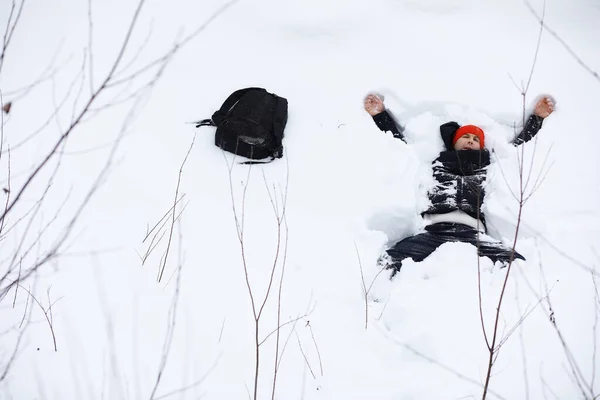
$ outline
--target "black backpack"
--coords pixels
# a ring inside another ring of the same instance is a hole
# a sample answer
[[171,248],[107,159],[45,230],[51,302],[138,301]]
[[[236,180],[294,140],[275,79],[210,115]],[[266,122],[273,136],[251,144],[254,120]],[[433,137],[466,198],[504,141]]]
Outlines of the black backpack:
[[195,127],[206,126],[216,126],[215,144],[224,150],[253,160],[271,157],[271,161],[276,158],[281,158],[283,154],[282,140],[284,135],[284,129],[287,122],[287,115],[288,103],[286,99],[268,92],[262,88],[247,88],[236,91],[229,96],[218,111],[213,114],[211,119],[207,119],[197,122]]

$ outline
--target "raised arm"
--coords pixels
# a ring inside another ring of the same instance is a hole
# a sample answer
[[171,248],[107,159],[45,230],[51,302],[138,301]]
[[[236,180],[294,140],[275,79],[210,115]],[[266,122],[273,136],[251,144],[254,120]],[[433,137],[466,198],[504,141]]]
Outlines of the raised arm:
[[535,107],[533,114],[529,116],[521,132],[513,139],[512,144],[517,146],[529,141],[538,133],[542,126],[544,118],[548,117],[554,111],[554,104],[550,97],[546,96],[539,100]]
[[402,125],[398,126],[392,117],[385,109],[382,99],[378,95],[370,94],[364,99],[364,108],[372,117],[378,128],[383,131],[391,131],[394,137],[405,141],[403,134],[404,128]]

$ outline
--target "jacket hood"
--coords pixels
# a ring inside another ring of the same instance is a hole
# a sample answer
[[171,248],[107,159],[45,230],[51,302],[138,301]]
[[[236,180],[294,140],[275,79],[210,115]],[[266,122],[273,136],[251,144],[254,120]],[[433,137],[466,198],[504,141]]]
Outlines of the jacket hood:
[[445,123],[440,126],[440,134],[445,146],[448,151],[454,151],[453,142],[452,144],[454,135],[460,126],[457,122],[451,121],[446,123]]

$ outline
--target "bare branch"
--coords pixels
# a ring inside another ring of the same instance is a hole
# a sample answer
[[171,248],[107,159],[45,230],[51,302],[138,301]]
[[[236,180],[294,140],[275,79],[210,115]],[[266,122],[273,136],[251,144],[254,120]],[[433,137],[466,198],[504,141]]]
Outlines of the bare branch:
[[361,278],[361,286],[363,293],[365,308],[364,314],[365,330],[369,329],[368,328],[368,296],[375,282],[381,273],[386,270],[386,266],[384,265],[373,278],[370,283],[368,288],[367,288],[364,275],[363,270],[362,264],[359,251],[357,246],[354,241],[354,245],[358,261]]
[[598,338],[597,334],[598,330],[599,317],[600,311],[600,296],[598,288],[594,274],[591,274],[592,281],[594,288],[595,299],[594,316],[594,321],[592,335],[593,346],[592,357],[592,376],[590,384],[591,389],[593,394],[595,393],[594,386],[595,386],[596,372],[597,344]]
[[[292,327],[284,343],[284,345],[280,355],[279,356],[279,364],[280,364],[288,344],[291,337],[296,331],[296,326],[299,320],[300,319],[295,319],[297,320],[293,320]],[[315,306],[313,306],[311,310],[312,297],[312,293],[311,292],[311,297],[308,303],[307,310],[304,315],[309,315],[313,311]],[[282,324],[282,326],[277,329],[279,329],[283,326]]]
[[161,381],[162,375],[165,369],[169,355],[176,325],[178,303],[180,294],[182,269],[183,263],[181,251],[182,242],[181,237],[181,228],[179,224],[179,263],[177,271],[177,278],[172,301],[171,306],[169,310],[167,331],[163,347],[163,351],[155,384],[150,396],[150,400],[154,400],[155,398],[156,392]]
[[181,176],[189,155],[194,145],[196,136],[194,136],[182,163],[179,170],[174,202],[172,209],[173,209],[172,216],[173,216],[172,221],[170,228],[168,241],[167,246],[164,257],[164,261],[162,265],[159,270],[158,278],[157,279],[159,283],[162,278],[165,269],[172,239],[173,232],[176,219],[175,208],[180,199],[179,196],[179,191],[181,180]]
[[316,349],[319,360],[320,370],[321,376],[323,376],[323,368],[322,361],[319,349],[313,332],[312,327],[310,324],[310,320],[309,322],[308,320],[307,325],[309,327],[312,339]]
[[202,32],[229,8],[240,0],[231,0],[222,6],[216,11],[197,29],[191,34],[186,37],[180,42],[175,44],[170,52],[161,57],[156,59],[130,75],[120,78],[111,83],[109,86],[116,86],[135,78],[146,72],[157,65],[163,63],[183,46],[184,46]]
[[362,264],[359,251],[357,246],[355,242],[354,245],[358,261],[360,271],[362,288],[363,289],[363,293],[365,304],[365,331],[368,327],[368,298],[366,285],[363,271]]
[[[475,380],[438,361],[415,349],[409,345],[401,342],[396,339],[397,338],[390,337],[393,343],[404,348],[408,350],[417,356],[422,358],[435,365],[463,380],[472,384],[478,387],[482,387],[481,383],[477,380]],[[495,396],[499,399],[504,400],[505,398],[488,388],[488,393]]]
[[309,316],[312,311],[312,310],[302,315],[292,319],[280,325],[275,329],[273,330],[268,334],[259,342],[259,346],[260,346],[266,342],[272,335],[277,333],[280,329],[290,324],[292,324]]
[[[530,400],[530,389],[528,369],[527,355],[524,335],[524,331],[521,327],[519,330],[519,338],[521,351],[521,355],[523,368],[523,376],[524,384],[525,400]],[[515,286],[517,287],[515,291],[515,301],[517,308],[518,314],[523,315],[520,304],[519,287],[518,283],[518,279],[515,279]]]
[[113,77],[115,71],[118,67],[126,50],[134,28],[145,0],[140,0],[137,8],[134,14],[130,25],[116,59],[112,66],[110,71],[100,86],[91,96],[83,108],[75,119],[60,137],[51,150],[43,159],[31,174],[17,193],[14,199],[5,212],[0,215],[0,223],[4,220],[7,214],[14,206],[34,179],[53,156],[61,145],[68,137],[71,133],[79,124],[98,97],[101,94]]
[[220,353],[215,361],[212,365],[202,377],[196,381],[182,388],[169,392],[157,397],[154,397],[154,400],[161,400],[175,395],[180,394],[190,389],[194,388],[203,383],[217,366],[221,355]]
[[[489,341],[485,325],[485,322],[483,314],[483,305],[481,285],[481,264],[480,259],[481,258],[477,257],[477,275],[478,283],[477,281],[478,291],[478,304],[480,320],[483,334],[484,338],[487,348],[491,351],[492,347]],[[479,234],[477,237],[477,243],[479,247]]]
[[550,387],[546,381],[545,380],[541,371],[541,366],[540,368],[540,381],[541,379],[543,389],[549,391],[556,400],[560,400],[560,399],[556,394]]
[[20,148],[31,140],[39,135],[45,128],[49,126],[52,121],[57,118],[59,113],[64,107],[67,101],[70,97],[72,91],[79,77],[79,73],[71,82],[67,91],[63,98],[59,104],[54,106],[54,110],[44,122],[34,131],[28,135],[19,142],[11,146],[11,148],[13,151]]
[[[580,390],[584,398],[593,398],[594,396],[593,390],[586,380],[573,354],[556,322],[556,316],[549,295],[545,298],[548,309],[544,309],[548,318],[558,337],[570,368],[570,375]],[[542,257],[538,248],[539,267],[543,282],[547,292],[549,292],[548,285],[543,267]]]
[[19,285],[22,289],[26,291],[35,303],[39,306],[42,311],[50,329],[53,341],[54,351],[58,351],[57,349],[57,345],[56,338],[53,326],[51,319],[49,315],[50,308],[46,309],[44,307],[34,295],[26,288],[21,285]]
[[[72,83],[71,87],[73,87],[78,78],[80,82],[79,84],[79,88],[75,97],[73,101],[73,105],[71,113],[71,122],[75,118],[77,110],[77,106],[82,93],[83,93],[84,84],[86,79],[85,70],[87,59],[85,54],[84,54],[80,71],[75,78]],[[57,117],[58,120],[58,113],[54,113]],[[59,108],[55,106],[55,110]],[[53,82],[54,84],[54,79]],[[70,94],[70,89],[69,92]]]
[[303,350],[300,339],[296,331],[296,336],[299,348],[304,358],[305,362],[308,367],[310,372],[313,377],[313,379],[316,379],[316,377],[308,360],[306,355]]
[[529,77],[526,84],[524,88],[523,94],[527,93],[532,80],[537,60],[540,47],[543,30],[545,17],[546,4],[546,0],[544,0],[542,12],[542,15],[540,19],[540,30],[538,34],[537,42],[535,50],[531,68]]
[[[287,240],[289,232],[289,228],[287,222],[287,218],[284,214],[283,218],[285,225],[285,236],[286,240],[285,245],[282,265],[279,283],[277,303],[277,326],[281,327],[281,301],[283,289],[283,281],[285,273],[285,269],[287,258],[288,242]],[[280,334],[280,329],[277,329],[276,338],[274,365],[274,372],[272,390],[271,400],[275,400],[275,392],[280,360],[278,354],[279,354]],[[287,203],[287,181],[286,179],[286,187],[284,201],[284,205]],[[289,178],[289,170],[285,177]]]
[[496,158],[495,160],[499,168],[505,184],[515,201],[517,202],[519,201],[518,197],[515,193],[510,185],[502,167],[502,164],[499,158],[493,153]]
[[277,226],[277,230],[276,249],[274,259],[272,265],[271,272],[266,292],[259,310],[258,315],[258,319],[261,316],[270,294],[275,273],[279,258],[280,253],[281,241],[281,231],[282,217],[284,217],[285,209],[285,203],[283,209],[283,214],[281,215],[278,214],[276,202],[274,201],[273,196],[277,196],[275,192],[272,196],[269,190],[267,181],[263,169],[263,179],[272,205],[276,220]]
[[94,74],[93,70],[94,66],[93,53],[93,29],[92,6],[92,0],[88,0],[88,42],[89,66],[89,85],[90,93],[94,93]]
[[[496,308],[494,323],[491,341],[489,341],[486,332],[482,313],[481,294],[481,288],[479,288],[480,292],[480,316],[485,339],[489,351],[488,364],[483,392],[482,395],[482,400],[486,399],[488,393],[493,367],[498,356],[501,347],[512,333],[523,321],[530,314],[526,314],[508,334],[498,341],[499,335],[498,330],[503,302],[508,282],[515,259],[516,246],[522,221],[523,208],[526,201],[526,189],[530,174],[525,183],[524,174],[525,146],[521,146],[520,153],[517,151],[517,156],[519,176],[519,190],[517,194],[518,204],[517,220],[511,251],[511,256],[509,261]],[[526,97],[532,80],[539,51],[543,30],[541,26],[539,33],[533,60],[527,83],[523,85],[521,92],[522,100],[522,117],[523,127],[526,123]],[[544,12],[542,16],[542,26],[545,13],[545,0],[544,1]],[[535,148],[532,156],[531,165],[535,156]],[[516,194],[511,190],[513,196]],[[480,274],[479,276],[479,286],[480,284]]]
[[[546,169],[546,165],[548,161],[549,156],[552,150],[553,146],[551,146],[546,154],[539,173],[534,182],[531,190],[527,196],[526,195],[525,202],[536,192],[543,182],[554,164],[553,161]],[[526,187],[529,181],[529,177],[526,185]],[[534,151],[535,153],[535,148]],[[531,174],[531,169],[530,172]]]
[[25,2],[25,0],[22,0],[14,20],[13,19],[14,12],[16,4],[14,0],[13,0],[11,9],[7,23],[6,30],[4,34],[3,41],[2,50],[0,54],[0,72],[1,72],[6,54],[7,50],[9,46],[16,27],[18,25]]
[[531,5],[528,0],[523,0],[530,11],[535,17],[544,29],[550,33],[567,51],[577,62],[582,67],[593,77],[600,82],[600,75],[595,71],[590,68],[560,36],[545,23],[543,19],[539,17]]
[[10,96],[13,102],[18,100],[26,96],[34,89],[43,83],[53,78],[64,65],[70,61],[70,57],[59,67],[53,67],[64,43],[64,39],[61,40],[48,64],[38,77],[28,84],[16,89],[5,91],[5,96]]
[[551,287],[544,297],[541,297],[535,305],[525,312],[513,326],[508,331],[503,337],[498,344],[495,350],[497,352],[503,344],[507,342],[511,335],[515,332],[518,327],[522,325],[527,318],[543,301],[547,299],[554,287]]
[[[0,383],[2,383],[6,378],[9,372],[17,357],[19,349],[20,349],[21,343],[26,331],[26,328],[21,329],[22,326],[27,314],[27,304],[24,313],[23,318],[19,327],[20,330],[17,339],[16,343],[11,354],[6,363],[0,376]],[[29,313],[28,323],[26,326],[29,324],[31,317],[31,310]]]
[[[4,104],[4,100],[1,89],[0,91],[0,108],[1,106],[0,115],[0,160],[1,162],[3,152],[4,136],[4,114],[7,113],[6,109],[6,105]],[[9,111],[11,103],[7,103],[8,107]]]
[[[6,195],[6,199],[4,207],[4,213],[7,209],[10,201],[12,187],[11,189],[11,157],[10,148],[8,148],[7,172],[7,187],[2,189]],[[0,238],[2,237],[2,233],[6,223],[5,219],[4,221],[0,221]],[[0,156],[1,159],[1,153]]]

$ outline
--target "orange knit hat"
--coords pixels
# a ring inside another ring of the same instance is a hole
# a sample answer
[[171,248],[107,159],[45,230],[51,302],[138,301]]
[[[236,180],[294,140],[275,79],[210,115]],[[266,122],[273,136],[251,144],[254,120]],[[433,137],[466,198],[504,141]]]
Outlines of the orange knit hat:
[[467,133],[474,134],[479,138],[480,142],[480,147],[484,149],[484,140],[485,138],[484,131],[480,128],[474,125],[466,125],[459,128],[454,135],[452,143],[454,145],[461,136]]

